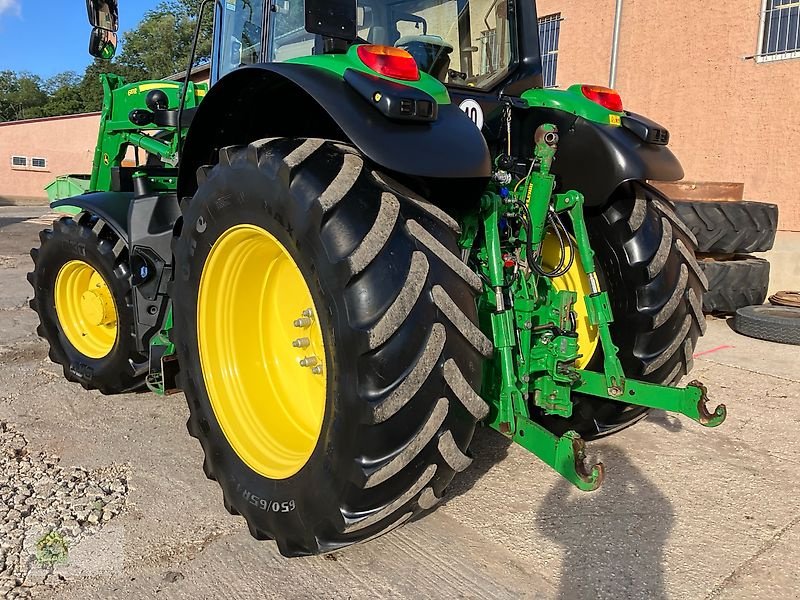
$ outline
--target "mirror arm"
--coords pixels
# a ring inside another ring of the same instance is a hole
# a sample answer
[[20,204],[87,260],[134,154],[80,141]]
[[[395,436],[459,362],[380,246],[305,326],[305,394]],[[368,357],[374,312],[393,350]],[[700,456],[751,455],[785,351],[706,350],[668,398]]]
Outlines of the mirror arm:
[[202,26],[202,22],[206,8],[209,3],[217,4],[220,0],[203,0],[200,8],[195,30],[192,47],[181,93],[178,110],[176,136],[177,139],[176,148],[179,155],[182,149],[181,143],[182,131],[182,118],[192,71],[196,55],[197,46]]

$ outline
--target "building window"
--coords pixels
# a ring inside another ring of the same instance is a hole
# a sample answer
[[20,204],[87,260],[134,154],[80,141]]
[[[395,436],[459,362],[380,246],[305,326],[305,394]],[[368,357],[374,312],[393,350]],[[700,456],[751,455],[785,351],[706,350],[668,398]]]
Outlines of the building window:
[[11,156],[11,162],[12,168],[26,168],[28,165],[28,161],[27,157],[21,156]]
[[560,33],[560,24],[562,20],[560,12],[542,17],[538,20],[540,43],[543,68],[543,84],[545,88],[549,88],[556,87],[557,64],[558,58],[558,49]]
[[762,23],[759,46],[759,53],[756,58],[760,61],[765,61],[800,57],[800,0],[764,0],[762,15]]
[[31,159],[31,165],[33,168],[40,169],[45,169],[47,166],[47,162],[45,158],[41,158],[35,157]]

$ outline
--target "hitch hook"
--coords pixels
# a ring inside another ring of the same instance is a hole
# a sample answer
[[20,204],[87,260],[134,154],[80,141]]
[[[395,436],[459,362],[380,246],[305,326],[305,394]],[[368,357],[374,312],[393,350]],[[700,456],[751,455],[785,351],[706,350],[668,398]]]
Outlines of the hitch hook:
[[707,405],[709,400],[706,386],[699,381],[695,380],[686,385],[700,390],[700,396],[697,401],[697,421],[704,426],[709,427],[715,427],[721,424],[725,419],[727,415],[726,404],[719,404],[716,408],[713,413],[709,412]]

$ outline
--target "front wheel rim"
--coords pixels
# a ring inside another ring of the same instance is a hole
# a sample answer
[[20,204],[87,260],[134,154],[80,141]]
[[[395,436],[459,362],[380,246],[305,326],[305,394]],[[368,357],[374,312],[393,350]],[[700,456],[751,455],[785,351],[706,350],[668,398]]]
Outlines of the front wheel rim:
[[54,287],[54,302],[60,328],[71,345],[80,353],[92,359],[99,359],[108,355],[113,348],[117,337],[117,310],[112,293],[106,281],[98,271],[86,262],[79,260],[73,260],[64,264],[57,274]]

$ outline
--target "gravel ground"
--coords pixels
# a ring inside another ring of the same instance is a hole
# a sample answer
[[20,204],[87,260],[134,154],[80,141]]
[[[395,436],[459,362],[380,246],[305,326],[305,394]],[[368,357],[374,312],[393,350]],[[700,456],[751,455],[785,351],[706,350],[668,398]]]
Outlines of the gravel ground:
[[70,550],[101,529],[124,509],[128,490],[128,467],[124,464],[89,470],[79,467],[61,467],[58,455],[32,450],[23,434],[4,421],[0,421],[0,544],[0,594],[10,598],[27,598],[40,587],[54,588],[66,579],[62,571],[70,560]]

